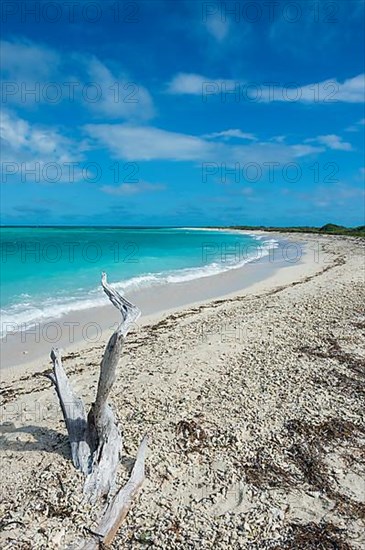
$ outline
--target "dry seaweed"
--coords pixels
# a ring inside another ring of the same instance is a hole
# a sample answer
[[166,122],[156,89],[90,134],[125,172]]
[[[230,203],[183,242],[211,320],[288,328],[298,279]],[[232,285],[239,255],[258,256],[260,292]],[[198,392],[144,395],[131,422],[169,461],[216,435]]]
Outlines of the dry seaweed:
[[196,421],[192,420],[182,420],[177,423],[176,427],[177,445],[181,451],[188,452],[201,451],[207,442],[207,433]]
[[356,501],[334,488],[334,484],[332,480],[336,481],[334,475],[330,476],[326,465],[323,460],[326,446],[338,441],[356,442],[356,437],[365,434],[364,427],[349,421],[336,418],[331,418],[317,425],[312,424],[296,419],[290,421],[286,424],[286,428],[291,436],[299,436],[301,442],[293,444],[289,449],[288,454],[291,460],[300,471],[305,481],[326,496],[335,503],[335,510],[341,515],[354,517],[360,519],[365,519],[365,504]]
[[325,465],[322,461],[319,453],[314,451],[314,449],[307,445],[301,445],[293,444],[288,451],[288,455],[297,468],[299,469],[305,481],[317,490],[323,492],[327,492],[329,488],[328,475],[327,467]]
[[326,342],[327,344],[327,349],[324,349],[320,346],[315,347],[305,346],[301,346],[298,350],[299,352],[310,356],[314,356],[319,358],[334,359],[340,364],[351,370],[355,374],[364,378],[365,375],[365,359],[356,355],[343,350],[337,340],[333,338],[328,338]]
[[365,388],[364,381],[356,377],[356,375],[352,376],[339,371],[333,368],[326,376],[325,378],[315,377],[312,382],[323,386],[330,390],[335,389],[340,393],[350,395],[356,398],[359,397],[365,397]]
[[353,518],[357,518],[363,521],[365,520],[365,503],[356,501],[357,500],[352,499],[346,495],[337,491],[329,491],[328,495],[331,499],[335,501],[336,507],[335,509],[340,515],[349,516]]
[[343,535],[344,531],[331,523],[324,521],[318,524],[311,522],[306,524],[296,523],[290,523],[285,540],[275,550],[289,550],[293,549],[307,550],[312,550],[315,548],[318,550],[352,550],[352,547],[344,540]]
[[311,424],[299,419],[292,419],[285,424],[285,427],[289,434],[297,434],[309,444],[319,450],[323,450],[327,446],[340,440],[353,441],[358,436],[365,435],[365,427],[350,421],[334,417],[317,424]]
[[268,487],[272,488],[277,487],[286,487],[293,486],[294,482],[293,476],[286,470],[263,455],[263,451],[261,448],[257,453],[254,461],[247,463],[242,466],[245,474],[246,482],[259,488]]

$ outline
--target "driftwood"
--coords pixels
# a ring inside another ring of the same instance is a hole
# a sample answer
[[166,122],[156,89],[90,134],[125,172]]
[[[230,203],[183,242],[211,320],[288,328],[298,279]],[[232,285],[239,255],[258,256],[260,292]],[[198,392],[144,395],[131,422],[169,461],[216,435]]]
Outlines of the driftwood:
[[130,478],[125,486],[118,491],[107,507],[97,527],[93,530],[92,535],[82,546],[81,550],[95,550],[105,545],[109,545],[115,536],[120,525],[126,516],[131,503],[143,483],[145,475],[144,467],[145,461],[145,456],[147,445],[147,436],[145,436],[139,448],[134,466]]
[[[109,340],[102,359],[96,398],[87,416],[82,400],[76,395],[71,386],[63,367],[59,350],[53,349],[51,353],[53,372],[48,375],[55,387],[60,403],[69,436],[73,465],[85,474],[84,498],[94,504],[101,496],[110,497],[115,491],[115,483],[122,444],[122,438],[113,412],[107,401],[116,378],[116,371],[123,344],[128,331],[140,315],[140,310],[123,297],[108,284],[106,274],[102,274],[102,286],[113,305],[121,311],[122,321]],[[130,480],[126,485],[117,492],[107,506],[98,527],[97,533],[100,541],[108,544],[114,536],[144,478],[144,465],[147,442],[147,436],[145,436],[140,446]],[[88,541],[86,548],[93,548],[94,542]]]

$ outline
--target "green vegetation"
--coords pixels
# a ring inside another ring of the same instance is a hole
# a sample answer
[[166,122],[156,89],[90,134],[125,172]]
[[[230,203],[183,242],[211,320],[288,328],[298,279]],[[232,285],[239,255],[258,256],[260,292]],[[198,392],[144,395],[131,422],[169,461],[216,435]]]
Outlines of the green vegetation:
[[297,233],[307,233],[328,234],[341,235],[365,238],[365,227],[364,225],[353,228],[349,228],[339,225],[329,223],[319,228],[310,226],[286,227],[276,227],[254,226],[231,226],[230,229],[257,230],[261,230],[270,232],[281,231]]

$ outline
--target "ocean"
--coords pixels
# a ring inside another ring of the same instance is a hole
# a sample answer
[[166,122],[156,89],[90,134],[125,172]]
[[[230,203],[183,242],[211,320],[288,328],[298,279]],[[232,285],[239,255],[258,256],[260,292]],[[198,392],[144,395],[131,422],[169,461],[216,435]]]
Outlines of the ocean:
[[268,254],[270,248],[278,246],[275,239],[225,231],[176,228],[54,228],[1,227],[1,314],[2,328],[10,324],[31,326],[34,322],[57,318],[70,312],[85,309],[106,303],[100,284],[101,272],[106,271],[110,282],[123,294],[143,288],[157,285],[172,284],[213,275],[231,269],[239,268],[248,262],[255,261]]

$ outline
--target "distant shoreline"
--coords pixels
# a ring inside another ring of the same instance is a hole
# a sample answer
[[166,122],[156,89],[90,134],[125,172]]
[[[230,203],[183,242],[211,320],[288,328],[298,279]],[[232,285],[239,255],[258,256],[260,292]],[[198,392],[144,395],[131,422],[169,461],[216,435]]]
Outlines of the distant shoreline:
[[[247,291],[252,287],[274,276],[277,271],[293,266],[281,259],[282,251],[287,242],[278,234],[274,244],[279,246],[278,253],[272,256],[267,253],[259,255],[258,259],[247,261],[244,265],[214,274],[189,280],[145,287],[128,291],[125,295],[142,310],[141,324],[143,324],[170,312],[218,299],[222,299]],[[97,305],[49,318],[32,324],[24,323],[24,329],[11,332],[2,340],[2,371],[37,360],[48,360],[49,350],[53,345],[67,350],[87,344],[92,344],[92,324],[98,325],[95,331],[96,339],[94,343],[105,342],[112,326],[119,321],[118,313],[105,301],[105,305]],[[301,245],[300,256],[295,264],[298,268],[305,260],[306,251],[304,241]],[[89,327],[90,340],[85,339],[85,327]],[[57,333],[61,334],[55,342],[51,341]],[[243,233],[235,230],[221,230],[225,232]]]
[[[193,307],[197,307],[215,300],[228,300],[241,295],[250,295],[263,289],[269,289],[276,285],[282,285],[304,276],[312,275],[321,269],[326,261],[326,254],[317,255],[308,244],[308,239],[313,242],[314,236],[302,236],[298,239],[284,233],[275,235],[280,245],[276,257],[265,256],[255,261],[248,262],[244,266],[204,278],[142,289],[128,293],[128,298],[139,306],[142,312],[140,326],[156,321],[169,314],[174,313]],[[39,370],[39,364],[47,364],[50,350],[54,345],[70,352],[95,345],[104,345],[112,329],[119,320],[116,310],[108,304],[66,314],[61,317],[47,320],[38,324],[36,329],[20,331],[8,335],[6,342],[2,342],[2,374],[18,371],[29,368],[33,371]],[[300,248],[300,256],[294,263],[282,257],[285,246]],[[51,340],[55,334],[60,334],[55,342]],[[98,329],[92,329],[93,323]]]
[[[0,333],[30,330],[33,323],[44,323],[80,312],[104,306],[105,298],[99,283],[101,274],[104,270],[119,290],[127,295],[139,294],[140,289],[210,277],[232,269],[238,269],[244,265],[268,255],[271,249],[279,245],[275,239],[233,230],[183,229],[101,229],[85,228],[79,229],[49,228],[23,229],[4,230],[2,239],[3,253],[4,270],[2,276],[2,324]],[[49,246],[52,252],[48,256]]]
[[288,226],[246,225],[205,225],[201,226],[193,225],[192,226],[186,225],[16,225],[0,224],[0,228],[29,229],[191,229],[208,230],[221,229],[225,230],[230,229],[236,229],[246,231],[255,231],[295,233],[322,233],[328,235],[350,235],[356,233],[361,233],[361,236],[365,236],[365,225],[351,227],[330,223],[328,223],[320,227],[308,225]]
[[107,229],[162,229],[217,230],[230,230],[274,232],[303,233],[316,234],[355,236],[365,238],[365,225],[350,227],[343,226],[336,224],[328,223],[321,227],[313,226],[266,226],[260,225],[254,226],[244,225],[222,226],[209,226],[205,225],[200,227],[195,225],[193,226],[162,225],[150,226],[126,226],[112,225],[108,226],[102,225],[98,226],[90,225],[8,225],[0,225],[0,228],[15,228],[19,229],[23,228],[40,229]]

